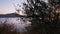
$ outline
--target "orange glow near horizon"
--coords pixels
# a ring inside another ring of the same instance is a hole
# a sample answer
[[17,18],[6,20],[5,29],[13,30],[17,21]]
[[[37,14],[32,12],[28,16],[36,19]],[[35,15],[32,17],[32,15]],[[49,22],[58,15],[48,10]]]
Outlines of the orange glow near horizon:
[[12,11],[8,10],[0,10],[0,14],[4,14],[13,13],[16,11],[12,10],[14,11],[10,10]]

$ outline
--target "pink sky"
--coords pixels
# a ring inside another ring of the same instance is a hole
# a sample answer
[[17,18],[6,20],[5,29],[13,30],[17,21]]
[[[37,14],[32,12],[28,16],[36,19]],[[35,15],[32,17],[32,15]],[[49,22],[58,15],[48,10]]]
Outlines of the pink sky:
[[14,5],[13,7],[13,2],[15,5],[19,3],[19,1],[21,1],[22,3],[23,0],[0,0],[0,14],[4,14],[16,12]]

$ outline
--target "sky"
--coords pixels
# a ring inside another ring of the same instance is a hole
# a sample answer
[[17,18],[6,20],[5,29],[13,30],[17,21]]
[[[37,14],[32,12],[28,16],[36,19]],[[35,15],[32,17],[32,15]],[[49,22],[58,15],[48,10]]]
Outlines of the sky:
[[0,14],[3,14],[12,13],[16,11],[15,8],[14,4],[15,5],[16,5],[21,2],[23,2],[23,0],[0,0]]
[[[25,0],[0,0],[0,14],[3,14],[12,13],[16,12],[15,7],[18,7],[14,5],[17,5],[19,3],[20,5],[21,2],[25,2]],[[47,3],[47,0],[41,0],[44,1]]]

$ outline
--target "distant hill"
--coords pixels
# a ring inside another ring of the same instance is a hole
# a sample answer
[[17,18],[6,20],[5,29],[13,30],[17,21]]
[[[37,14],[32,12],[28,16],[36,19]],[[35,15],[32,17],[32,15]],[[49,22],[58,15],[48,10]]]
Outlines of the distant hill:
[[20,15],[16,13],[13,13],[9,14],[0,14],[0,18],[5,18],[8,17],[6,18],[11,17],[20,17]]
[[[23,18],[29,18],[34,16],[23,16],[16,13],[11,13],[9,14],[0,14],[0,18],[7,18],[18,17],[23,17],[21,18],[25,17]],[[36,17],[38,17],[37,15]]]

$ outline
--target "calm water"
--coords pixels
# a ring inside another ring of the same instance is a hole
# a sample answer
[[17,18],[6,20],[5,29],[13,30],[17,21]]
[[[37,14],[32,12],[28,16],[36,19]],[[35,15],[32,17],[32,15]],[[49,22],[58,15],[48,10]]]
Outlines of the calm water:
[[15,17],[13,18],[0,18],[0,24],[3,24],[6,20],[6,24],[11,24],[9,25],[14,24],[13,27],[14,25],[14,29],[15,28],[21,32],[25,31],[25,27],[29,25],[31,23],[27,21],[25,22],[19,17]]

